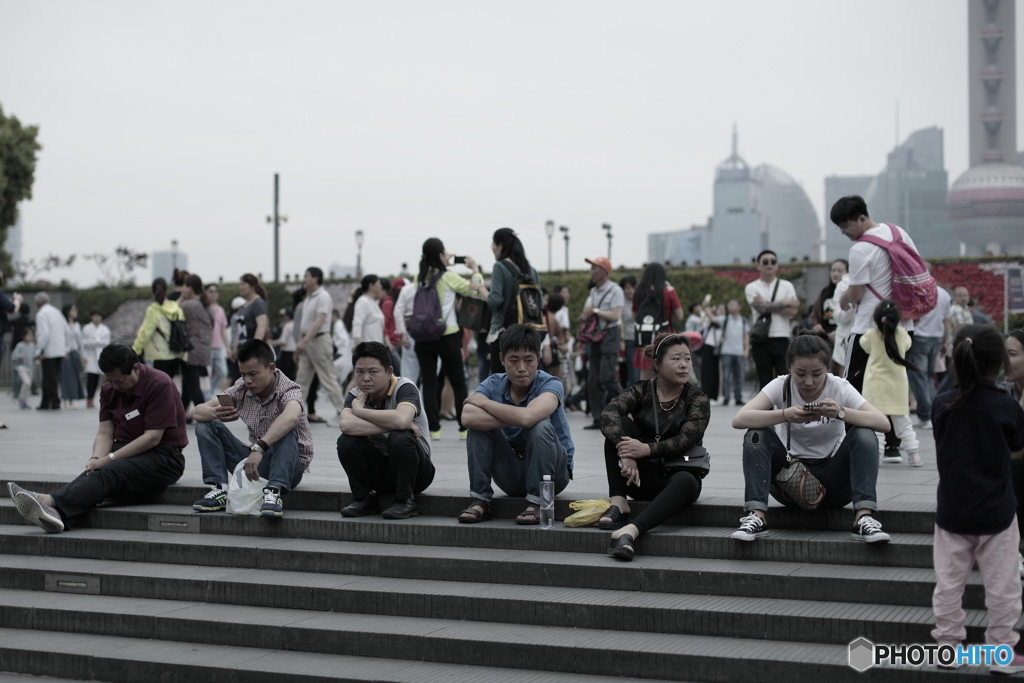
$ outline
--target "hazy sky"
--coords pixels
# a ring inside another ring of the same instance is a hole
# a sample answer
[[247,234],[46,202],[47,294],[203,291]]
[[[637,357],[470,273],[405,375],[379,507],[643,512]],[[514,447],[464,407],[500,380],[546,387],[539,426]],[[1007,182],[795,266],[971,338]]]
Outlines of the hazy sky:
[[[966,0],[576,2],[572,1],[288,2],[183,2],[0,0],[0,105],[27,124],[39,124],[41,145],[33,200],[23,206],[25,257],[113,250],[119,243],[140,250],[165,250],[175,238],[203,279],[234,279],[245,271],[273,274],[271,214],[273,173],[281,173],[282,273],[355,261],[354,231],[365,230],[364,272],[395,273],[403,260],[415,264],[424,238],[439,236],[451,252],[474,255],[490,268],[490,233],[502,225],[517,229],[539,271],[547,268],[546,219],[570,227],[570,266],[607,250],[601,223],[613,224],[613,263],[638,266],[647,259],[645,234],[703,224],[711,210],[715,166],[730,154],[732,125],[738,125],[740,154],[753,166],[771,162],[801,182],[820,216],[826,175],[877,173],[896,142],[898,99],[900,137],[933,124],[945,129],[945,160],[951,182],[967,168]],[[96,280],[95,266],[88,263],[62,274],[84,286]],[[564,264],[564,243],[556,235],[553,263]]]

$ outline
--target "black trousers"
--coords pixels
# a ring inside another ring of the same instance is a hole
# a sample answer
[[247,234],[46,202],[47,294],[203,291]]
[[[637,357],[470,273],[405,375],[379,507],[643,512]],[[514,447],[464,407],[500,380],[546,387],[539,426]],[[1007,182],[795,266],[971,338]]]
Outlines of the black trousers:
[[190,402],[195,406],[201,405],[205,400],[201,388],[201,378],[205,370],[203,367],[184,364],[182,366],[182,385],[181,398],[183,407],[187,412]]
[[[162,445],[133,457],[110,462],[90,473],[86,471],[70,482],[50,494],[54,501],[54,506],[66,521],[73,521],[81,517],[107,498],[137,497],[152,494],[163,488],[175,483],[183,474],[185,461],[180,448]],[[116,452],[125,443],[115,443],[114,448]]]
[[719,357],[715,353],[717,347],[708,345],[703,345],[700,350],[702,358],[701,386],[708,395],[711,400],[717,399],[720,391],[720,362]]
[[95,373],[87,373],[87,399],[93,400],[100,381],[100,375]]
[[456,418],[461,431],[461,416],[463,404],[467,397],[467,393],[461,343],[463,333],[458,332],[442,336],[440,340],[428,342],[422,341],[416,343],[415,352],[420,364],[423,392],[424,410],[427,416],[430,431],[441,430],[438,398],[440,385],[435,370],[439,357],[442,371],[451,385],[454,395]]
[[410,430],[400,430],[372,436],[341,435],[337,443],[338,457],[349,478],[350,487],[354,500],[363,500],[373,491],[394,495],[399,500],[407,500],[426,489],[434,479],[435,469],[427,453]]
[[43,358],[41,362],[42,376],[42,396],[40,406],[43,409],[59,409],[61,405],[58,386],[60,370],[63,358],[60,357],[56,358]]
[[786,366],[786,356],[789,345],[789,338],[769,338],[766,342],[756,343],[751,343],[751,355],[754,360],[759,388],[762,389],[777,376],[786,374],[788,370]]
[[[641,458],[636,460],[639,473],[640,486],[628,485],[620,472],[619,461],[615,445],[606,439],[604,443],[604,453],[610,497],[616,496],[629,497],[638,500],[652,502],[632,520],[642,534],[658,526],[696,501],[702,489],[701,480],[692,474],[684,471],[670,472],[662,466],[660,460]],[[623,417],[622,422],[624,435],[644,440],[631,419]]]

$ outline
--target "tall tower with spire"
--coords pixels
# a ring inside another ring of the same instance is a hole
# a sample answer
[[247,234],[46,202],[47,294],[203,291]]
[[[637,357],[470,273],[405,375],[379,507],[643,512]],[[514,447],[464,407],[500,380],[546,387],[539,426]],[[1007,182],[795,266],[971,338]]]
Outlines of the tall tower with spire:
[[947,199],[950,222],[969,256],[1024,254],[1024,169],[1018,163],[1016,132],[1015,6],[1014,0],[967,0],[968,16],[969,138],[971,167],[953,184]]

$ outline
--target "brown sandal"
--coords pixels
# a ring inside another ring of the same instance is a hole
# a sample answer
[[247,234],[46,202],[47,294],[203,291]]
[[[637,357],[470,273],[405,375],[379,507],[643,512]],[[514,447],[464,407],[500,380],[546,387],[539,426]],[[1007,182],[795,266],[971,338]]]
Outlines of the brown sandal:
[[460,512],[457,518],[460,523],[466,523],[470,524],[477,523],[491,519],[490,508],[490,501],[475,498],[471,498],[469,505],[464,510]]
[[537,506],[533,505],[529,505],[526,509],[517,516],[515,520],[516,524],[521,525],[539,525],[539,510]]

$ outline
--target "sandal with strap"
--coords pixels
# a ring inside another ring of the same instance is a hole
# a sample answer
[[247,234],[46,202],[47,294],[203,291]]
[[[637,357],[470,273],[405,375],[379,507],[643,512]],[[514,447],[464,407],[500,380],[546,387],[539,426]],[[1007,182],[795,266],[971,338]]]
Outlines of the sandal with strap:
[[529,505],[515,519],[516,524],[521,525],[539,525],[539,511],[536,505]]
[[611,505],[605,513],[601,517],[601,519],[608,518],[609,521],[598,521],[598,528],[602,530],[611,531],[617,530],[626,524],[629,520],[629,512],[623,513],[617,505]]
[[635,538],[629,534],[622,534],[617,538],[613,538],[609,540],[608,554],[617,559],[624,561],[631,561],[635,555]]
[[490,508],[490,501],[475,498],[471,498],[469,505],[463,510],[459,514],[457,518],[460,523],[466,523],[473,524],[491,519]]

